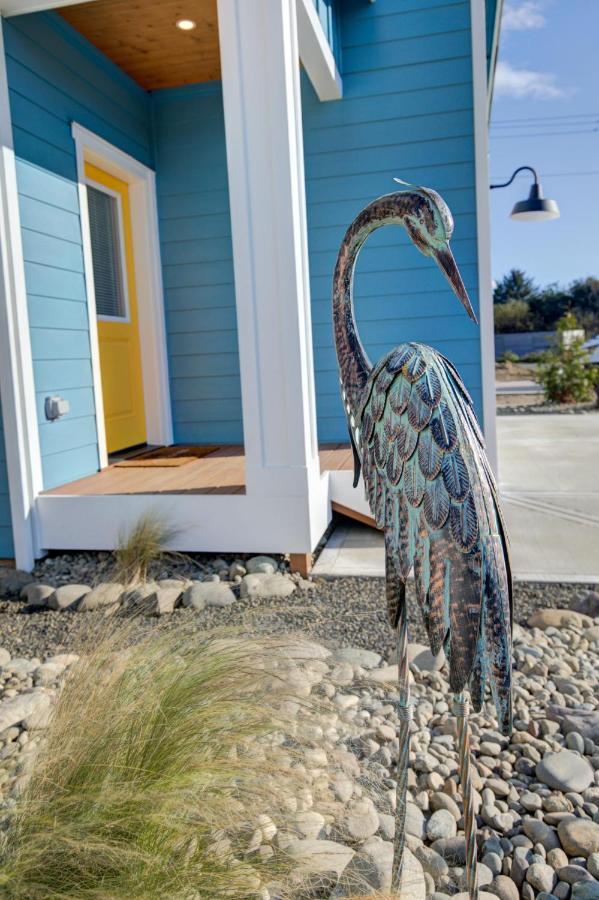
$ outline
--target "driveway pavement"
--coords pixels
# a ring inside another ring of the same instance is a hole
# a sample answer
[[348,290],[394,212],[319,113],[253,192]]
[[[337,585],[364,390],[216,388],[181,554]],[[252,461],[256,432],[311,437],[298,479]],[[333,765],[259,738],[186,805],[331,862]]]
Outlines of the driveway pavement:
[[[582,415],[533,415],[503,416],[498,418],[499,478],[511,544],[512,567],[515,579],[531,581],[568,581],[599,583],[599,414]],[[359,575],[384,576],[383,536],[370,527],[347,521],[334,532],[316,564],[314,574],[334,576]]]
[[526,580],[599,582],[599,415],[592,413],[587,415],[558,415],[504,416],[498,418],[499,478],[510,535],[514,576]]

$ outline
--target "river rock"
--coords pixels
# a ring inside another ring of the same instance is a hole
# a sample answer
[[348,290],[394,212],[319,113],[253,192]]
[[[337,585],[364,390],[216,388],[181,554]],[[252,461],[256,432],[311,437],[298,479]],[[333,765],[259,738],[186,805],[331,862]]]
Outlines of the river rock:
[[60,611],[70,608],[91,591],[91,587],[83,584],[68,584],[57,588],[52,595],[47,598],[47,605],[49,609]]
[[535,862],[529,866],[526,872],[526,880],[536,891],[542,891],[551,892],[557,881],[557,877],[551,866],[544,863],[539,863]]
[[505,875],[498,875],[489,886],[488,889],[494,896],[500,898],[500,900],[520,900],[520,895],[517,887],[512,879]]
[[37,608],[43,608],[47,607],[47,599],[54,593],[55,588],[49,585],[34,582],[24,586],[20,593],[21,599],[25,600],[29,606]]
[[579,882],[572,887],[571,900],[599,900],[599,882],[596,881],[592,882]]
[[554,789],[565,792],[572,791],[580,793],[588,788],[593,781],[593,769],[586,759],[569,750],[563,750],[553,753],[548,753],[536,766],[536,777],[543,783]]
[[582,736],[595,742],[599,742],[599,710],[575,709],[575,708],[555,706],[553,705],[548,708],[548,718],[553,721],[559,723],[561,732],[566,735],[572,732],[576,732]]
[[594,619],[599,616],[599,593],[595,591],[589,591],[581,597],[577,597],[573,599],[570,605],[570,609],[576,612],[581,613]]
[[0,647],[0,667],[5,667],[12,657],[9,651],[4,648]]
[[110,582],[106,582],[99,585],[86,593],[80,601],[77,607],[77,612],[86,612],[112,606],[119,602],[121,595],[123,594],[124,588],[122,584]]
[[354,856],[354,850],[344,844],[326,840],[301,840],[297,839],[290,842],[286,850],[287,854],[296,862],[301,873],[325,876],[332,873],[337,876],[341,875]]
[[378,813],[371,799],[369,798],[364,798],[355,802],[347,807],[344,823],[344,828],[353,840],[364,840],[375,834],[379,827],[379,820]]
[[173,613],[182,592],[181,587],[181,583],[177,586],[163,587],[159,587],[156,592],[153,601],[150,606],[149,613],[158,617]]
[[243,598],[250,597],[271,598],[285,598],[293,594],[296,589],[296,585],[291,579],[284,575],[278,572],[274,574],[258,573],[250,573],[243,578],[240,584],[240,596]]
[[593,853],[599,852],[599,824],[591,820],[572,817],[558,822],[557,830],[559,838],[564,849],[569,856],[580,856],[586,858]]
[[455,837],[457,832],[457,824],[455,818],[449,810],[445,809],[440,809],[433,813],[427,823],[426,828],[427,836],[430,841]]
[[201,611],[205,606],[220,607],[226,607],[232,605],[235,601],[235,595],[229,586],[220,581],[205,581],[192,584],[184,593],[182,599],[182,605]]
[[593,625],[593,620],[588,616],[574,611],[570,609],[562,609],[545,608],[538,609],[529,617],[528,622],[529,627],[535,627],[543,630],[549,627],[562,628],[566,627],[585,628],[589,627]]
[[0,702],[0,733],[6,729],[21,722],[25,724],[27,730],[45,727],[49,720],[53,704],[53,695],[41,689],[35,689],[30,692],[20,694],[12,698],[6,699]]
[[383,657],[373,651],[356,647],[348,647],[335,650],[333,656],[334,660],[340,662],[347,662],[354,666],[358,666],[362,668],[369,669],[376,668],[380,663]]
[[246,564],[246,569],[248,574],[262,574],[271,575],[277,572],[278,568],[277,562],[271,557],[263,555],[259,555],[250,558]]
[[464,837],[454,837],[452,838],[443,838],[435,840],[432,844],[432,849],[445,859],[450,867],[463,866],[466,860],[466,846]]
[[13,569],[4,567],[0,567],[0,599],[18,597],[25,586],[35,581],[35,579],[31,574],[18,569]]
[[426,672],[437,671],[441,669],[446,662],[444,653],[442,649],[435,657],[431,652],[430,647],[415,642],[408,645],[408,658],[410,663],[415,665],[421,671]]

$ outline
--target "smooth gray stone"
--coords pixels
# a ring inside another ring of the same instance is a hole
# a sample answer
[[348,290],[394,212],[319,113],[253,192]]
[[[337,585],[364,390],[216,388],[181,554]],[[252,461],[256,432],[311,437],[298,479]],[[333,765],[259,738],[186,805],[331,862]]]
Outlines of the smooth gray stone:
[[592,784],[594,777],[592,768],[586,759],[569,750],[564,750],[553,753],[547,753],[536,766],[536,777],[543,783],[554,789],[566,792],[569,791],[582,792]]
[[586,859],[592,853],[599,852],[599,824],[587,819],[572,817],[561,821],[558,825],[558,836],[565,851],[571,856],[581,856]]
[[53,610],[60,611],[64,610],[73,606],[87,594],[91,591],[91,587],[83,584],[69,584],[57,588],[47,601],[48,608]]

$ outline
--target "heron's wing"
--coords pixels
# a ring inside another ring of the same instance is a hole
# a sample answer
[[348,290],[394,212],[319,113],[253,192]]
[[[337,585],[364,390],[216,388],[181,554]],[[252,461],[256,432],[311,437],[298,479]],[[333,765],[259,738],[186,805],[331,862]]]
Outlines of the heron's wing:
[[[444,648],[449,661],[451,690],[459,692],[470,682],[475,700],[480,707],[486,682],[490,683],[503,729],[508,727],[510,689],[510,645],[509,577],[505,534],[500,518],[496,488],[485,457],[483,441],[469,396],[454,366],[430,348],[416,344],[403,344],[381,361],[372,372],[365,390],[359,425],[359,441],[367,497],[378,525],[384,529],[388,556],[404,583],[413,565],[415,584],[433,654]],[[399,604],[390,608],[391,623],[396,624]]]

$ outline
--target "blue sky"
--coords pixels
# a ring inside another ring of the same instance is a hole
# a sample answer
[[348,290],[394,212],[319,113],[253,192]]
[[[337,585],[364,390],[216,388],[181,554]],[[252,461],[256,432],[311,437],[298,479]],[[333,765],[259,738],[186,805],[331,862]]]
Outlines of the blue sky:
[[508,216],[514,202],[527,196],[531,174],[523,172],[509,188],[491,191],[492,271],[496,280],[513,267],[524,269],[542,285],[552,282],[566,283],[575,278],[599,274],[599,71],[597,67],[597,44],[599,37],[599,0],[506,0],[504,11],[491,123],[490,162],[491,181],[506,180],[519,165],[529,164],[538,169],[546,196],[558,200],[562,217],[554,221],[534,223],[513,222]]

